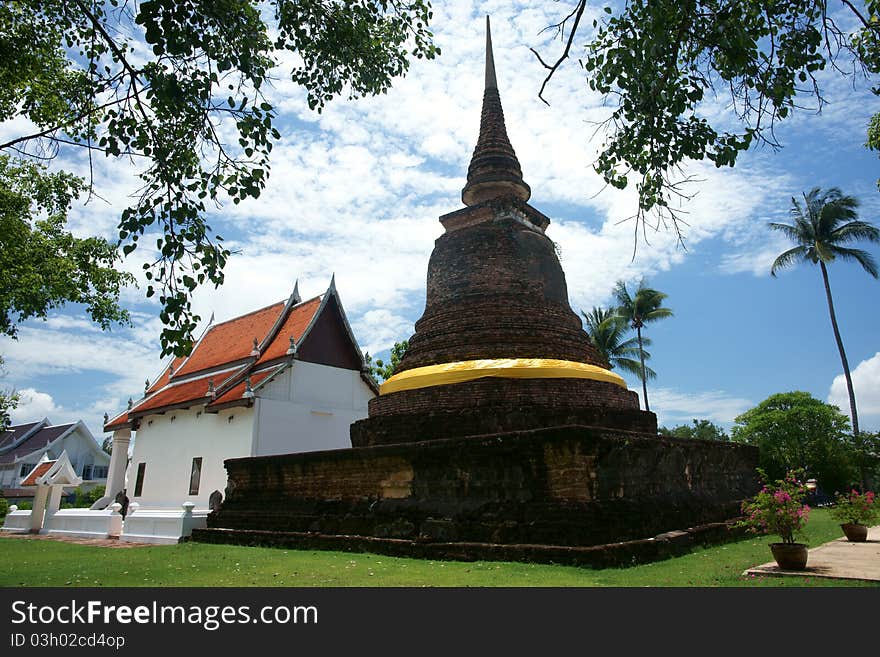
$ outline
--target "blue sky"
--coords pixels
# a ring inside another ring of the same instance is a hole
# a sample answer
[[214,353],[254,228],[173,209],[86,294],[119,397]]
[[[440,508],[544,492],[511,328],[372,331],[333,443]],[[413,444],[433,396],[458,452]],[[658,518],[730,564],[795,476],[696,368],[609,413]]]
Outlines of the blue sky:
[[[213,212],[210,223],[241,253],[230,259],[223,288],[199,291],[194,303],[205,324],[213,311],[218,322],[287,297],[297,278],[304,297],[322,293],[333,274],[361,347],[381,357],[395,341],[408,337],[424,306],[425,273],[433,242],[442,232],[437,216],[461,207],[460,192],[478,130],[483,68],[483,15],[492,14],[496,66],[509,134],[533,193],[531,203],[553,220],[547,234],[559,244],[574,311],[608,303],[615,280],[646,281],[666,293],[675,317],[648,327],[657,379],[649,384],[651,406],[667,426],[704,417],[729,427],[735,416],[777,391],[804,390],[849,410],[818,269],[804,265],[773,279],[768,265],[787,245],[765,227],[769,221],[786,219],[791,197],[815,187],[837,186],[862,200],[861,218],[880,223],[880,161],[862,147],[867,119],[879,106],[867,83],[826,75],[822,82],[828,103],[820,113],[801,111],[778,130],[783,150],[752,149],[730,170],[694,162],[687,170],[703,179],[690,188],[698,194],[681,208],[688,216],[686,252],[668,232],[651,233],[633,258],[632,224],[624,220],[635,211],[634,192],[606,189],[589,165],[601,141],[586,122],[609,115],[600,97],[589,93],[576,61],[561,69],[548,89],[549,109],[536,98],[544,73],[528,49],[534,47],[549,55],[560,47],[539,30],[558,19],[559,4],[455,1],[435,3],[434,32],[444,54],[434,61],[417,61],[387,95],[354,101],[334,101],[320,116],[308,110],[303,93],[279,73],[271,98],[280,110],[281,143],[273,150],[273,170],[262,198]],[[70,307],[21,328],[19,341],[0,339],[8,373],[2,384],[20,390],[24,400],[13,419],[22,422],[47,416],[58,422],[82,418],[99,438],[103,412],[115,413],[160,371],[158,307],[143,298],[143,288],[126,290],[123,303],[132,311],[136,326],[103,333],[91,325],[80,308]],[[841,328],[854,378],[863,428],[880,430],[880,284],[851,263],[834,263],[829,269]],[[136,172],[110,160],[97,162],[97,186],[104,199],[74,210],[70,224],[77,233],[113,236],[115,223],[137,185]],[[721,124],[732,119],[722,95],[703,106],[704,113]],[[124,265],[136,275],[150,253],[138,248]],[[58,163],[82,172],[85,164],[80,155],[68,154]],[[0,134],[21,134],[22,125],[3,125]]]

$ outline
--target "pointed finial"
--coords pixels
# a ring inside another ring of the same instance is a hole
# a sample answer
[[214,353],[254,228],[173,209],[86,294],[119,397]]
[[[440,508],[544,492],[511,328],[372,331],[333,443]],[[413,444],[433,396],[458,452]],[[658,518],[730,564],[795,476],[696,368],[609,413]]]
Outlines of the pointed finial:
[[130,411],[132,409],[133,405],[133,400],[130,396],[127,403],[127,407]]
[[298,287],[298,279],[297,279],[291,296],[292,304],[297,304],[301,303],[302,299]]
[[297,349],[296,340],[292,334],[289,338],[289,346],[287,351],[287,355],[293,356],[295,357],[297,353]]
[[486,30],[485,83],[479,135],[468,170],[467,182],[462,191],[462,200],[466,206],[473,206],[496,198],[511,197],[524,201],[529,199],[531,191],[528,185],[524,182],[519,162],[507,136],[503,110],[497,85],[489,21],[487,15]]
[[495,70],[493,51],[491,38],[490,23],[490,18],[488,14],[486,17],[486,45],[485,68],[485,89],[497,89],[497,80]]
[[109,421],[109,415],[106,411],[103,416],[104,421],[104,425],[106,425]]
[[334,271],[331,276],[331,281],[329,286],[327,291],[331,291],[336,292],[335,273]]
[[255,336],[253,339],[253,344],[252,351],[250,355],[252,356],[259,357],[260,355],[259,346],[259,342],[258,340]]
[[213,311],[209,319],[208,324],[208,325],[212,325],[214,321],[215,317],[215,315]]
[[243,398],[252,398],[254,395],[250,376],[245,377],[245,389],[243,394]]
[[145,394],[148,392],[150,385],[150,381],[148,377],[145,381],[145,390],[144,388]]

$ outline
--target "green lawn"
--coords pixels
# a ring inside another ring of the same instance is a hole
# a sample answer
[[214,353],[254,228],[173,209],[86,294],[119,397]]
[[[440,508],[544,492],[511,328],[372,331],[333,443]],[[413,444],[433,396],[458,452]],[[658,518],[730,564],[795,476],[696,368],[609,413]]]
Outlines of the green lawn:
[[[287,550],[188,543],[179,545],[123,549],[92,547],[46,540],[0,538],[0,586],[438,586],[826,586],[857,585],[861,583],[808,577],[798,578],[742,578],[741,573],[750,566],[771,561],[767,537],[754,537],[657,563],[621,569],[594,570],[572,567],[501,562],[458,562],[426,561],[356,553]],[[840,529],[825,510],[813,510],[805,539],[813,547],[841,536]]]

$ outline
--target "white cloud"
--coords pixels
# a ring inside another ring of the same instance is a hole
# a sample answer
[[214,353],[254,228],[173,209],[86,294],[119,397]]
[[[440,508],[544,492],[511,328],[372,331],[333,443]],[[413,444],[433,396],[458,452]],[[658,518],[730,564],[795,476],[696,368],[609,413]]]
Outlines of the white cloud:
[[26,388],[19,391],[19,405],[11,411],[12,424],[19,424],[36,421],[46,417],[56,424],[64,421],[56,417],[60,410],[50,394],[38,391],[33,388]]
[[353,327],[356,335],[363,336],[370,342],[359,344],[362,350],[374,356],[383,351],[390,349],[394,343],[409,338],[413,331],[413,323],[406,318],[382,309],[368,311],[362,315]]
[[19,424],[37,421],[47,417],[52,424],[65,424],[82,420],[94,437],[100,441],[103,434],[103,413],[118,407],[118,399],[101,399],[84,406],[68,407],[57,402],[51,394],[31,388],[25,388],[18,391],[20,398],[19,405],[11,412],[12,424]]
[[685,392],[666,388],[659,388],[655,390],[649,390],[649,399],[653,409],[658,414],[658,423],[668,425],[688,423],[693,419],[707,419],[727,425],[731,425],[736,417],[754,405],[750,400],[732,395],[724,391]]
[[[875,427],[880,429],[880,351],[873,356],[859,363],[851,372],[861,428]],[[839,374],[834,379],[830,387],[827,401],[838,406],[844,414],[849,415],[849,398],[844,374]]]

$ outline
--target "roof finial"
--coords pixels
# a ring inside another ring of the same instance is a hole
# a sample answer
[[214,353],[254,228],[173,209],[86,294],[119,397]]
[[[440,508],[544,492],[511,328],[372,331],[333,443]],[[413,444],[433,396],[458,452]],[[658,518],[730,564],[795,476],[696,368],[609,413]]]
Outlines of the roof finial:
[[296,339],[294,335],[289,335],[289,347],[286,354],[295,357],[297,354],[297,350]]
[[298,287],[298,279],[297,279],[291,296],[292,304],[295,305],[301,303],[302,299]]
[[488,14],[486,17],[486,44],[485,67],[485,89],[497,89],[497,81],[496,77],[493,52],[490,27],[490,18]]
[[253,339],[253,346],[252,351],[250,355],[253,356],[258,357],[260,356],[259,343],[258,339],[255,336]]
[[127,402],[127,406],[128,410],[131,410],[133,406],[133,400],[130,396]]
[[145,381],[145,395],[149,391],[150,385],[150,381],[148,377]]
[[486,30],[485,82],[479,137],[468,170],[467,183],[462,191],[462,200],[468,207],[493,199],[503,197],[513,197],[526,202],[530,196],[530,188],[523,180],[521,168],[506,131],[503,111],[497,86],[489,20],[487,15]]
[[109,415],[106,411],[103,416],[104,421],[104,425],[106,425],[109,421]]
[[250,376],[245,377],[245,389],[243,394],[243,398],[254,398],[254,393]]
[[208,396],[212,399],[216,398],[216,393],[213,376],[208,381]]

